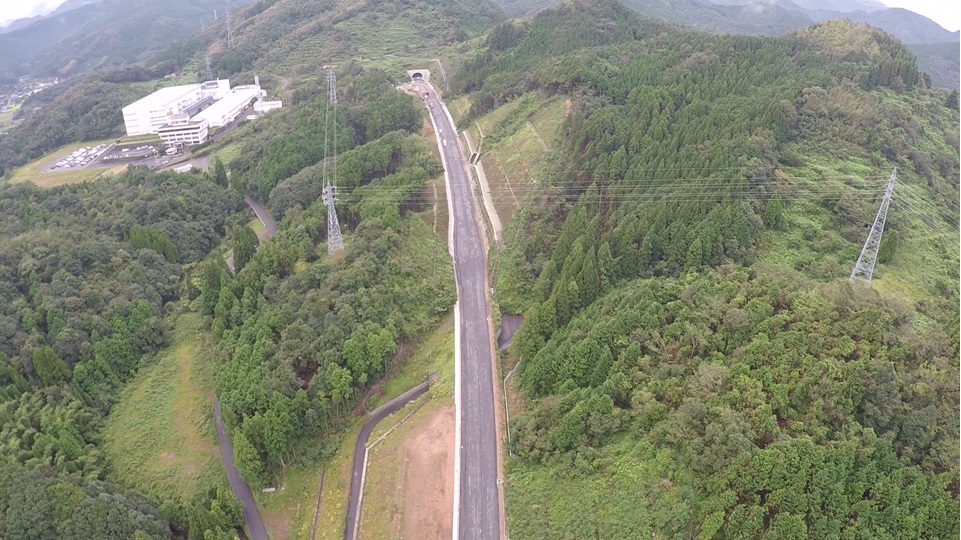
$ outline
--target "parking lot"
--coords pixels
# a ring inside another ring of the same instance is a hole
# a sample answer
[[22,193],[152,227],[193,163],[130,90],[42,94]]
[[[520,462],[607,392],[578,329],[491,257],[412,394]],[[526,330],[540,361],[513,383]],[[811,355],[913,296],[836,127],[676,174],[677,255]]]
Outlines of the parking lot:
[[155,156],[159,153],[159,145],[142,145],[135,147],[124,147],[114,146],[112,151],[104,153],[100,161],[111,164],[121,161],[133,161]]
[[63,170],[80,168],[84,168],[94,163],[108,150],[115,145],[100,144],[92,147],[83,147],[76,150],[70,154],[63,157],[54,163],[47,167],[47,171]]

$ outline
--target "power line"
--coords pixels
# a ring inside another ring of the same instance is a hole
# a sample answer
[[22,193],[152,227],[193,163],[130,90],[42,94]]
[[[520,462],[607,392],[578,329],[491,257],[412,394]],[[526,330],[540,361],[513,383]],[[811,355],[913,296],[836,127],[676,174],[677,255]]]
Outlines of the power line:
[[[323,202],[327,208],[328,217],[327,221],[328,229],[328,255],[332,254],[338,250],[343,250],[343,239],[334,203],[336,196],[337,149],[336,108],[337,102],[336,77],[331,67],[327,72],[328,90],[328,98],[325,117],[325,155],[323,169],[323,177],[324,185],[322,193]],[[328,162],[332,165],[328,171]],[[332,138],[332,146],[329,144]],[[330,137],[331,128],[333,133]]]
[[862,250],[850,276],[849,281],[862,281],[869,286],[871,282],[887,214],[891,200],[896,179],[897,167],[892,172],[888,180],[880,208]]

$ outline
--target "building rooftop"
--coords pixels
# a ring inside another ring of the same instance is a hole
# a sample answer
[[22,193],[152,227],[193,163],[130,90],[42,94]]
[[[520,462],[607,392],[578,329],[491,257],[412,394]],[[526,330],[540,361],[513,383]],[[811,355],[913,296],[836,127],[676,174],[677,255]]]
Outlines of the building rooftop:
[[136,108],[148,107],[152,108],[156,107],[159,108],[177,99],[186,94],[197,90],[201,86],[198,84],[192,84],[188,85],[181,85],[162,88],[124,107],[124,109],[138,107]]
[[192,117],[193,121],[217,119],[223,116],[243,104],[248,103],[261,94],[261,88],[254,86],[238,86],[231,90],[231,92],[224,97],[198,113]]

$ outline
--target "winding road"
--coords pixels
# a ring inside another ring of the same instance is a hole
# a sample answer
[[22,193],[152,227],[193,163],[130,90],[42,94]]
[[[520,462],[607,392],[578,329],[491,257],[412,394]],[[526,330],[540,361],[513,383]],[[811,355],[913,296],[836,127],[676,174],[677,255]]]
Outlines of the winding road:
[[240,475],[234,464],[232,447],[229,442],[221,416],[220,402],[215,395],[213,400],[215,416],[215,421],[219,445],[231,489],[242,505],[242,511],[247,530],[251,540],[269,540],[268,534],[255,502],[250,488]]
[[[238,472],[234,464],[232,447],[227,436],[225,427],[222,421],[219,401],[216,394],[213,399],[216,429],[223,462],[231,489],[242,505],[245,524],[251,540],[270,540],[250,488]],[[264,225],[266,232],[263,239],[273,236],[277,230],[276,223],[267,211],[255,200],[247,194],[244,199]],[[228,261],[228,265],[232,268],[232,262]]]
[[254,212],[265,228],[266,232],[264,239],[274,236],[277,231],[277,227],[276,223],[267,210],[250,195],[245,195],[244,200],[247,204]]
[[455,402],[457,414],[454,492],[454,537],[463,540],[491,540],[501,537],[500,519],[501,511],[498,484],[499,471],[496,420],[494,399],[492,341],[488,300],[486,259],[474,208],[474,201],[462,150],[459,144],[455,125],[445,106],[429,83],[419,82],[433,124],[444,165],[451,219],[449,242],[453,258],[458,299],[455,310],[459,320],[455,330]]
[[368,422],[362,428],[355,444],[349,497],[348,502],[346,524],[344,540],[355,540],[359,531],[360,504],[362,495],[367,458],[367,442],[371,433],[378,423],[411,402],[415,400],[427,392],[429,388],[429,382],[424,382],[371,412]]

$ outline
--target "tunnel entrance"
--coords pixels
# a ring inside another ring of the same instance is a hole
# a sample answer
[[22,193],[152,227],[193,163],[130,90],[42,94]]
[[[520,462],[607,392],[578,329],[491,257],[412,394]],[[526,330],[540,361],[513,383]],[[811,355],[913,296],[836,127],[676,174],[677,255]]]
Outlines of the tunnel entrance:
[[412,82],[430,82],[430,78],[431,74],[429,70],[423,69],[415,69],[411,70],[408,70],[407,73],[410,78]]

